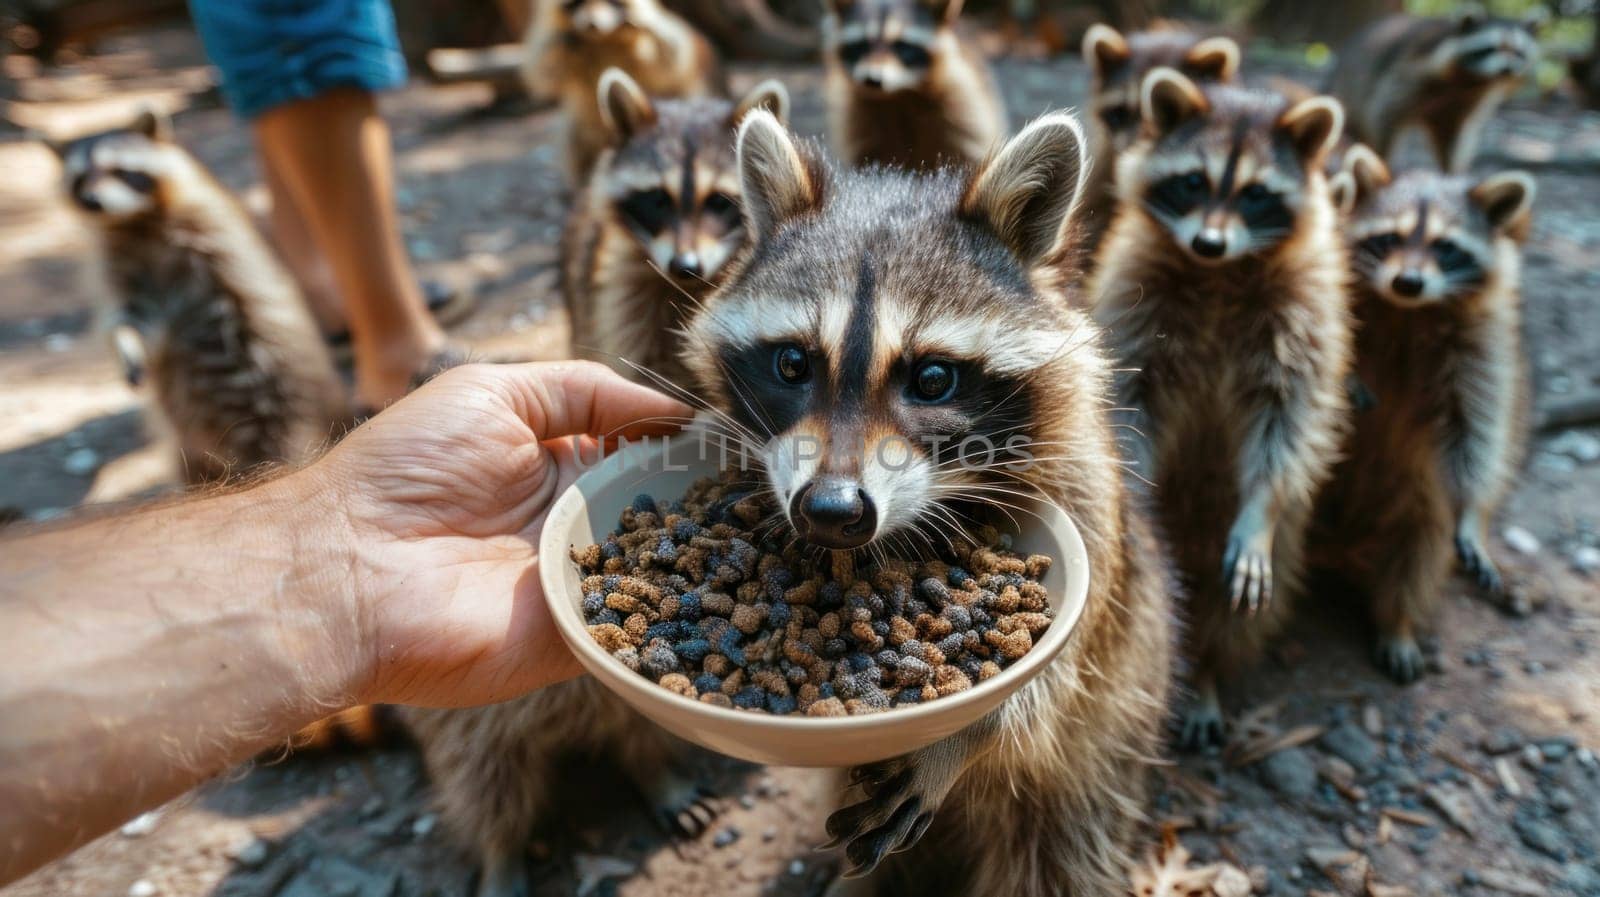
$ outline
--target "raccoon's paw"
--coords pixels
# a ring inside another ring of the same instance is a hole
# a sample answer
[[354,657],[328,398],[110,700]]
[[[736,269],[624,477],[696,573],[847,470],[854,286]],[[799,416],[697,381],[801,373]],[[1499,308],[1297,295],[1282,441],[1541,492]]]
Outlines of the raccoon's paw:
[[1458,531],[1455,542],[1462,570],[1469,576],[1487,593],[1496,596],[1503,596],[1506,590],[1503,580],[1496,566],[1476,533],[1463,527],[1463,531]]
[[1421,678],[1425,668],[1425,660],[1419,645],[1413,637],[1403,634],[1380,636],[1376,649],[1376,663],[1395,682],[1402,685],[1410,684]]
[[931,823],[934,814],[960,772],[960,762],[939,754],[939,744],[910,754],[878,763],[853,768],[850,772],[850,784],[860,786],[867,796],[863,801],[837,810],[826,820],[826,831],[833,839],[821,849],[829,849],[843,843],[850,868],[843,875],[848,879],[869,874],[886,855],[908,849],[920,839]]
[[646,796],[656,821],[663,829],[683,837],[694,838],[706,831],[719,815],[719,810],[710,793],[688,777],[674,773],[664,773],[648,784]]
[[1232,608],[1237,611],[1242,603],[1247,613],[1254,615],[1271,600],[1272,592],[1271,532],[1267,531],[1253,535],[1231,535],[1224,556],[1223,570],[1224,584],[1228,591]]
[[1196,752],[1212,746],[1221,745],[1225,740],[1224,722],[1220,707],[1215,701],[1205,700],[1198,700],[1184,710],[1181,719],[1181,728],[1179,738],[1179,748],[1185,751]]

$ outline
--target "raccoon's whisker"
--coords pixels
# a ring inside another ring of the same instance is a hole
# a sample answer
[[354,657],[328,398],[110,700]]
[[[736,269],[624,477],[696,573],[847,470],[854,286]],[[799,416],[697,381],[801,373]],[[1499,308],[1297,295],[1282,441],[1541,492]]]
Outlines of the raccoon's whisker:
[[610,353],[600,354],[610,354],[619,361],[648,378],[664,391],[681,399],[697,409],[710,412],[732,429],[732,434],[737,434],[743,440],[742,445],[754,449],[759,442],[764,448],[765,441],[745,427],[730,415],[720,410],[712,403],[682,385],[647,367],[630,359]]

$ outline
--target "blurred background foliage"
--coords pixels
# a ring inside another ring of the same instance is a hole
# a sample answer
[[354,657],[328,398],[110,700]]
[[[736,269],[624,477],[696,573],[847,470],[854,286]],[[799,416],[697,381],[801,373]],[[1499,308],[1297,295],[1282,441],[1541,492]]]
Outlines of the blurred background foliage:
[[[1507,16],[1543,15],[1548,22],[1540,34],[1548,53],[1537,74],[1537,88],[1551,90],[1572,74],[1581,91],[1594,67],[1600,0],[1498,0],[1470,3],[1456,0],[1123,0],[967,0],[968,17],[998,27],[1005,40],[1054,53],[1075,52],[1084,29],[1098,20],[1133,30],[1164,18],[1204,24],[1247,40],[1248,52],[1255,58],[1321,68],[1329,64],[1339,45],[1371,20],[1395,12],[1446,17],[1474,7]],[[48,62],[116,27],[186,14],[184,0],[0,0],[0,50],[30,54]],[[822,0],[664,0],[709,33],[729,55],[737,58],[798,61],[814,56]],[[522,22],[507,24],[520,0],[393,0],[408,53],[417,62],[433,47],[478,47],[515,40]]]

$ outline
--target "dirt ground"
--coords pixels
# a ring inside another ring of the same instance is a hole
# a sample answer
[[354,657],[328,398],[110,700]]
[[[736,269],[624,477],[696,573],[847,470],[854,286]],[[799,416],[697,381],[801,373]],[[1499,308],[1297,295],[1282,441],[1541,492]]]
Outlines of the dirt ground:
[[[1393,686],[1370,665],[1362,620],[1333,589],[1323,589],[1269,663],[1225,696],[1238,736],[1233,750],[1182,759],[1162,771],[1147,841],[1158,843],[1157,822],[1173,824],[1199,860],[1226,859],[1249,871],[1258,894],[1600,895],[1600,617],[1600,428],[1549,427],[1536,436],[1527,471],[1496,525],[1498,557],[1537,606],[1523,615],[1493,607],[1453,582],[1430,649],[1433,674],[1408,689]],[[428,811],[428,788],[414,752],[399,746],[380,751],[253,764],[1,891],[0,897],[204,895],[385,897],[470,894],[471,871]],[[0,505],[41,520],[82,504],[148,494],[172,482],[169,454],[143,434],[140,397],[122,383],[90,325],[89,244],[57,197],[55,161],[17,128],[0,134]],[[383,101],[395,131],[405,231],[423,275],[476,288],[484,303],[455,333],[486,353],[554,357],[565,343],[563,316],[553,290],[556,237],[564,212],[551,113],[516,119],[477,116],[487,88],[414,86]],[[720,795],[721,819],[699,840],[664,838],[604,767],[577,757],[560,820],[529,849],[544,893],[588,895],[820,894],[838,861],[814,850],[831,797],[827,775],[813,770],[753,768],[705,757],[704,779]],[[1541,414],[1564,413],[1600,392],[1600,215],[1600,119],[1559,98],[1524,97],[1491,126],[1483,166],[1521,164],[1537,173],[1541,190],[1525,270],[1526,328]],[[43,71],[18,58],[5,61],[13,121],[71,132],[146,102],[177,102],[179,135],[259,212],[264,197],[246,133],[217,102],[195,40],[175,26],[112,39],[76,65]],[[1014,119],[1081,102],[1086,74],[1076,61],[1003,60],[998,66]],[[775,73],[791,85],[798,129],[820,134],[823,115],[813,70],[737,69],[736,87]]]

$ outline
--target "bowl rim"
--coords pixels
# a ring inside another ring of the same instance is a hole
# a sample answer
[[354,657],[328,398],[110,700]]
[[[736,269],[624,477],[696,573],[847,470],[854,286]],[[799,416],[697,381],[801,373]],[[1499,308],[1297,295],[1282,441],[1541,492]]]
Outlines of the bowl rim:
[[[956,694],[878,713],[816,718],[799,713],[781,715],[746,711],[709,704],[672,692],[627,667],[603,650],[588,632],[581,613],[581,600],[558,600],[564,568],[577,565],[569,555],[574,546],[565,536],[587,504],[584,490],[612,478],[648,456],[664,453],[695,435],[684,433],[663,440],[635,443],[613,453],[581,475],[552,505],[539,540],[541,594],[564,640],[583,665],[587,676],[596,663],[619,674],[636,691],[663,699],[676,710],[716,726],[747,725],[773,730],[814,733],[865,730],[883,726],[889,721],[904,722],[950,714],[967,705],[985,701],[993,692],[1022,687],[1058,656],[1065,647],[1086,609],[1089,578],[1086,547],[1073,518],[1058,506],[1038,499],[1032,500],[1058,512],[1069,557],[1051,559],[1056,565],[1075,561],[1082,568],[1080,576],[1064,575],[1067,593],[1062,595],[1061,610],[1038,642],[1023,657],[992,677]],[[595,675],[609,690],[613,690],[603,677]]]

